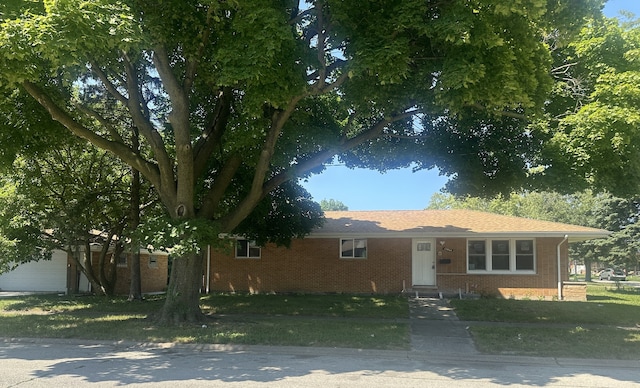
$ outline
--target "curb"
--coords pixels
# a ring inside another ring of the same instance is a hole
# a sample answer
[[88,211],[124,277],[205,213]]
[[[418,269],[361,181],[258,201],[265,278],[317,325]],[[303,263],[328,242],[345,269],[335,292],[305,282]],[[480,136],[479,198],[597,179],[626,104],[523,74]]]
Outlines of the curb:
[[579,367],[606,367],[632,369],[640,369],[640,360],[621,360],[538,357],[502,355],[472,355],[461,353],[447,353],[441,354],[420,352],[412,350],[403,351],[347,348],[269,346],[253,345],[199,344],[155,343],[146,342],[142,343],[126,341],[103,341],[72,339],[42,338],[12,338],[0,337],[0,342],[7,344],[11,343],[38,344],[62,344],[82,346],[97,346],[111,347],[117,350],[138,350],[142,351],[167,350],[190,352],[272,354],[306,357],[353,357],[371,359],[404,359],[432,364],[460,365],[479,364],[537,365],[544,366]]

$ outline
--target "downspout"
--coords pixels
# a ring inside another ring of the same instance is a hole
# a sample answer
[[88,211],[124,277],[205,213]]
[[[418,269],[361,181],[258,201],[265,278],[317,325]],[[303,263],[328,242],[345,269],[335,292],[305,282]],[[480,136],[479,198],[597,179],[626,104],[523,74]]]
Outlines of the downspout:
[[562,301],[562,289],[561,268],[561,258],[560,247],[564,242],[568,240],[568,235],[565,235],[563,240],[557,245],[557,283],[558,301]]
[[211,257],[211,248],[209,244],[207,247],[207,266],[206,285],[206,294],[210,294],[210,277]]

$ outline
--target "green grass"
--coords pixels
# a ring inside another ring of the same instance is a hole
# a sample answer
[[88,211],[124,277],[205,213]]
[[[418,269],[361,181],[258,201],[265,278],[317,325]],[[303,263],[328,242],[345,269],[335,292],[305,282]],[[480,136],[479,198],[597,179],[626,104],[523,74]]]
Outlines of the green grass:
[[[491,354],[508,354],[563,357],[616,359],[640,359],[640,329],[635,325],[640,324],[640,293],[633,288],[611,284],[588,284],[588,302],[560,302],[521,300],[487,299],[473,300],[451,300],[456,312],[460,320],[471,321],[470,329],[477,347],[481,352]],[[490,325],[484,322],[500,323]],[[516,324],[510,326],[504,323]]]
[[217,314],[254,314],[277,315],[304,316],[347,317],[392,319],[397,318],[408,318],[408,308],[406,298],[383,296],[343,295],[339,294],[320,295],[300,294],[281,295],[277,294],[269,295],[259,294],[255,295],[247,294],[243,295],[231,294],[214,294],[202,298],[203,308]]
[[566,302],[503,299],[453,300],[451,302],[459,318],[466,321],[507,322],[546,323],[558,323],[633,326],[640,321],[640,292],[630,288],[617,289],[615,285],[589,284],[588,289],[588,302]]
[[634,331],[605,327],[586,328],[579,326],[562,328],[556,327],[539,328],[523,327],[518,328],[508,327],[472,326],[471,330],[477,349],[483,353],[492,354],[504,354],[549,357],[589,358],[606,359],[622,359],[635,360],[640,359],[640,331]]
[[6,337],[29,337],[74,338],[101,340],[125,340],[143,342],[158,342],[300,346],[344,347],[380,349],[409,349],[409,328],[407,322],[399,322],[394,318],[406,318],[408,314],[407,298],[379,296],[327,295],[323,296],[307,295],[222,295],[203,296],[201,303],[204,312],[213,316],[206,324],[165,327],[156,325],[150,317],[162,306],[163,298],[158,296],[149,298],[144,303],[128,302],[122,298],[37,296],[4,299],[0,299],[0,333]]

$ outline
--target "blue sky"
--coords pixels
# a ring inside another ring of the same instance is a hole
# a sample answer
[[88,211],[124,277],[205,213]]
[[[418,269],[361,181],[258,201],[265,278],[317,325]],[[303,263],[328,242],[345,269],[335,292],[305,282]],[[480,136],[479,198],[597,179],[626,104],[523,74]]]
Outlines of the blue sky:
[[[318,202],[324,199],[333,199],[341,201],[352,210],[413,210],[424,209],[428,204],[429,200],[434,193],[439,192],[447,181],[446,177],[440,176],[438,170],[412,172],[410,168],[389,171],[383,174],[373,170],[361,169],[351,169],[338,165],[329,165],[322,174],[313,176],[302,184]],[[633,12],[636,16],[640,16],[640,0],[609,0],[605,7],[604,12],[608,17],[618,16],[619,10],[627,10]]]

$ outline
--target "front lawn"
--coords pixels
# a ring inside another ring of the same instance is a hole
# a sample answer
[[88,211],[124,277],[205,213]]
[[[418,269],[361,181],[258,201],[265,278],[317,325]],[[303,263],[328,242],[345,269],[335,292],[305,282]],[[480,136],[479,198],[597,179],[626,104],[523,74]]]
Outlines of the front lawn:
[[633,288],[608,284],[588,284],[588,302],[569,302],[497,299],[451,300],[459,319],[470,322],[469,326],[478,350],[484,353],[586,358],[623,359],[640,359],[640,306],[640,293]]
[[201,304],[204,312],[211,315],[211,319],[202,324],[177,327],[164,327],[155,325],[151,317],[162,306],[163,296],[153,296],[142,302],[128,302],[123,298],[56,296],[34,296],[0,299],[0,335],[7,337],[29,337],[72,338],[103,340],[124,340],[140,342],[165,342],[219,344],[249,344],[295,346],[345,347],[400,350],[409,348],[409,328],[406,321],[394,318],[408,318],[408,307],[406,298],[382,296],[328,295],[240,295],[217,294],[202,297]]

